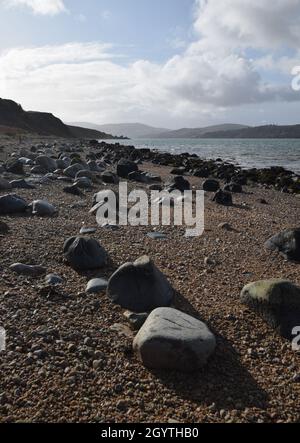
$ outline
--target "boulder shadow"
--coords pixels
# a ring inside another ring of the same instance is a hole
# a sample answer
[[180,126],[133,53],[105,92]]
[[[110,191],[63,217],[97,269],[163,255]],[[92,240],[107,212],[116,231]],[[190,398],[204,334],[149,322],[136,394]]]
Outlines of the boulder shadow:
[[207,407],[213,405],[213,409],[218,410],[243,410],[247,408],[267,409],[269,398],[267,392],[261,388],[253,377],[241,363],[239,355],[230,342],[216,330],[209,322],[202,318],[194,308],[182,295],[177,293],[173,307],[206,323],[210,329],[215,334],[217,341],[217,347],[215,353],[210,359],[205,367],[196,372],[184,374],[174,371],[150,370],[154,375],[159,378],[164,385],[175,392],[180,397],[191,402],[195,403],[196,407],[203,405]]

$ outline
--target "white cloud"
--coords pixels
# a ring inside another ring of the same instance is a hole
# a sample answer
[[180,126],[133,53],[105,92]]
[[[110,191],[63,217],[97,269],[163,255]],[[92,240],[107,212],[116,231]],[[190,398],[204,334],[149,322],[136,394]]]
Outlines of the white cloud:
[[[70,121],[87,120],[98,122],[143,120],[154,123],[172,124],[183,119],[192,121],[205,119],[209,116],[216,118],[218,114],[224,116],[225,111],[245,106],[259,106],[263,103],[300,101],[300,95],[291,90],[290,83],[282,85],[265,81],[262,76],[265,71],[285,69],[295,58],[275,56],[283,44],[293,49],[300,43],[300,30],[294,25],[300,18],[300,0],[274,0],[271,7],[269,0],[196,0],[195,26],[198,38],[181,53],[159,65],[142,59],[126,66],[115,59],[113,46],[97,43],[74,43],[58,46],[49,46],[38,48],[15,48],[0,54],[0,75],[3,79],[0,83],[0,95],[12,98],[32,109],[50,110]],[[249,47],[259,52],[256,58],[251,60],[246,54]]]
[[25,6],[31,9],[35,14],[48,15],[55,15],[67,11],[63,0],[1,0],[3,4],[9,7],[14,7]]

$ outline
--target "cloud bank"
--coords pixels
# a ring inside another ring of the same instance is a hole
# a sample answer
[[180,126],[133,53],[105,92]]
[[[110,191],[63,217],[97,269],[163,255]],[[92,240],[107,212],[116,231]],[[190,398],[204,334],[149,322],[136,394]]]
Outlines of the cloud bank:
[[5,6],[10,7],[20,7],[24,6],[30,8],[35,14],[46,15],[55,15],[64,12],[66,12],[66,8],[64,4],[63,0],[2,0]]
[[[300,0],[245,0],[196,0],[194,26],[195,40],[187,48],[162,64],[156,64],[147,60],[140,60],[126,65],[115,57],[113,46],[96,42],[88,43],[71,43],[63,45],[32,48],[15,48],[0,54],[0,95],[13,98],[33,109],[50,110],[70,121],[83,120],[96,122],[125,121],[166,122],[211,118],[224,111],[244,106],[261,105],[265,103],[285,103],[299,101],[300,95],[291,89],[290,82],[287,77],[286,83],[269,79],[279,72],[287,72],[287,67],[296,61],[300,42]],[[48,13],[56,13],[64,8],[62,1],[23,1],[13,3],[26,3],[32,7],[43,3],[48,6]],[[290,56],[282,56],[282,51],[288,48]]]

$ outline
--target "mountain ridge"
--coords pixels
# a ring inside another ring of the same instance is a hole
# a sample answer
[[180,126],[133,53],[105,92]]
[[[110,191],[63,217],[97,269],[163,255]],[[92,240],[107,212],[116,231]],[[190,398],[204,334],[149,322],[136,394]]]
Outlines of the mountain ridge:
[[25,111],[20,104],[17,103],[12,100],[0,98],[0,129],[2,133],[7,133],[11,135],[16,134],[20,134],[20,132],[37,134],[47,136],[51,136],[69,138],[97,138],[110,139],[113,137],[108,134],[86,128],[76,127],[66,125],[63,121],[51,113],[32,111]]
[[106,124],[100,125],[92,123],[84,122],[77,122],[68,124],[75,125],[82,125],[87,128],[102,131],[120,137],[127,137],[132,139],[139,138],[151,138],[155,135],[160,133],[170,131],[165,128],[158,128],[148,125],[140,123],[128,123],[110,124]]

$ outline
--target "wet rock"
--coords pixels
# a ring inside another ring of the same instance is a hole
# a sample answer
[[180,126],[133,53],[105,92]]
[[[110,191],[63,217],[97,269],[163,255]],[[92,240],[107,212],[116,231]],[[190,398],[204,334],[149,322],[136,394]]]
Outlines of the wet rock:
[[33,202],[30,206],[32,210],[32,214],[35,215],[43,217],[43,216],[47,216],[51,217],[57,213],[58,212],[56,208],[51,204],[48,202],[44,200],[35,200],[37,201],[33,201]]
[[128,178],[129,174],[133,172],[137,172],[138,171],[138,167],[137,164],[129,160],[123,159],[122,159],[118,162],[117,167],[117,175],[122,178]]
[[284,337],[290,339],[292,338],[292,332],[293,328],[300,325],[300,288],[289,281],[273,279],[275,280],[268,280],[251,283],[244,287],[241,293],[241,302],[255,311],[264,318],[271,327],[275,329]]
[[100,293],[106,290],[108,285],[108,284],[107,280],[98,278],[97,278],[89,281],[86,288],[86,293]]
[[216,344],[216,339],[204,323],[179,311],[169,308],[159,308],[152,312],[137,335],[134,340],[133,347],[142,362],[147,368],[154,369],[176,370],[184,372],[191,372],[196,371],[204,366],[215,350]]
[[20,197],[14,194],[9,194],[4,196],[0,197],[0,215],[7,215],[21,213],[25,212],[28,206],[25,200],[24,200]]
[[65,257],[70,265],[72,267],[76,270],[83,271],[91,270],[101,268],[105,266],[107,262],[108,256],[106,252],[102,246],[96,240],[86,237],[71,237],[65,242],[64,247],[64,253]]
[[110,279],[108,284],[107,293],[108,297],[115,303],[126,309],[139,313],[150,311],[158,307],[171,305],[174,295],[174,290],[166,278],[156,267],[149,257],[145,256],[132,263],[126,263],[117,270]]
[[217,192],[220,188],[220,184],[217,180],[209,179],[203,182],[202,189],[207,192]]
[[233,204],[232,196],[231,193],[220,190],[214,195],[214,196],[212,200],[218,204],[226,206],[232,206]]
[[300,229],[298,228],[284,231],[279,233],[268,240],[265,244],[266,248],[273,251],[277,251],[283,254],[286,259],[293,261],[300,262]]
[[38,265],[26,265],[21,263],[17,263],[10,266],[11,271],[15,272],[16,274],[21,275],[32,277],[38,277],[45,274],[47,269],[43,267]]

